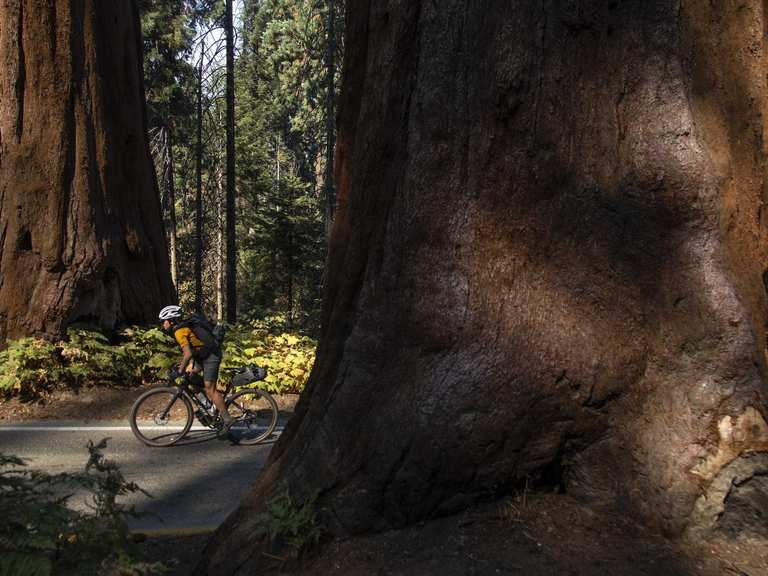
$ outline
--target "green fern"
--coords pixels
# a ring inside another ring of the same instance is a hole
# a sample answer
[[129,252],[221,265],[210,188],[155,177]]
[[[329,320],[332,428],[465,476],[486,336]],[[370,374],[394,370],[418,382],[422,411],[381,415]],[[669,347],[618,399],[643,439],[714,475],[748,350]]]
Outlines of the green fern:
[[317,494],[311,497],[300,504],[293,502],[287,483],[283,483],[273,494],[266,504],[266,510],[258,516],[257,522],[263,533],[273,542],[283,543],[290,548],[292,557],[296,558],[318,544],[322,535],[322,529],[317,520],[315,509]]
[[[160,379],[180,356],[175,341],[156,328],[149,329],[133,326],[125,329],[112,340],[97,331],[81,326],[73,326],[68,330],[67,339],[53,343],[31,337],[8,342],[8,347],[0,353],[0,393],[34,398],[55,387],[77,387],[85,385],[135,385]],[[278,316],[235,326],[228,331],[224,347],[223,368],[256,364],[267,369],[268,375],[260,385],[273,393],[299,393],[304,387],[314,362],[316,341],[300,334],[283,332],[279,329],[283,324]]]
[[268,391],[275,394],[292,393],[300,393],[304,387],[314,364],[317,342],[311,338],[299,334],[282,332],[278,329],[282,324],[273,317],[234,327],[228,333],[224,349],[223,367],[237,367],[253,363],[268,370],[267,378],[260,385]]
[[[115,464],[106,460],[101,452],[107,445],[106,439],[97,445],[89,443],[89,459],[83,473],[52,475],[28,469],[24,461],[14,456],[0,454],[0,515],[4,520],[0,525],[0,576],[47,576],[52,573],[61,574],[95,575],[104,573],[105,567],[130,567],[138,564],[138,553],[129,536],[125,519],[136,512],[120,504],[118,497],[134,492],[144,492],[137,485],[126,481]],[[88,491],[91,508],[88,513],[76,512],[67,506],[69,495],[79,487]]]

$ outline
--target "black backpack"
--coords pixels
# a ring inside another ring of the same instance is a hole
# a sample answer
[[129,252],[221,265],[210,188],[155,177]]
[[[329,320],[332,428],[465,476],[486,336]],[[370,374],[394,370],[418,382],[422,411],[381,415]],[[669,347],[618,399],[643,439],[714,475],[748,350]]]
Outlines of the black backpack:
[[203,314],[193,313],[184,319],[177,327],[188,327],[193,331],[195,335],[202,343],[203,347],[193,351],[195,356],[201,359],[207,357],[209,354],[214,353],[220,356],[225,334],[225,327],[218,324],[214,325]]

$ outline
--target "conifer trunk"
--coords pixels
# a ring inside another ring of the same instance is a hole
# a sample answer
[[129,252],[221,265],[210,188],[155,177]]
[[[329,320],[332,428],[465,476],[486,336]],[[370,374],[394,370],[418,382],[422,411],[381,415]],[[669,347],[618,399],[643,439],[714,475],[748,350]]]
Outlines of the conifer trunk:
[[325,214],[325,221],[326,237],[329,241],[335,209],[335,189],[333,175],[335,144],[335,67],[336,38],[335,29],[335,9],[334,0],[328,0],[327,33],[327,39],[325,59],[326,75],[326,87],[327,91],[326,100],[326,144],[325,167],[323,182],[324,186]]
[[203,145],[202,137],[203,115],[203,67],[205,52],[205,40],[204,37],[201,41],[200,61],[198,67],[197,113],[196,122],[196,182],[195,205],[195,245],[194,266],[195,288],[195,311],[202,314],[203,298],[202,262],[203,248],[203,204],[202,181]]
[[225,203],[225,193],[220,165],[217,164],[216,175],[216,179],[217,185],[216,190],[217,242],[216,283],[216,315],[218,322],[226,322],[224,299],[224,293],[226,286],[226,265],[225,224],[225,211],[221,209]]
[[153,320],[159,308],[175,298],[168,263],[157,184],[147,141],[138,10],[134,1],[54,0],[5,0],[0,3],[0,339],[32,334],[58,336],[70,322],[87,321],[109,329],[120,323]]
[[226,159],[227,164],[226,173],[226,234],[227,244],[226,305],[226,319],[228,323],[234,324],[237,320],[237,252],[236,248],[235,163],[235,129],[234,108],[235,104],[234,83],[234,44],[233,11],[232,0],[226,0],[225,26],[226,42]]
[[173,140],[173,134],[171,128],[167,126],[163,128],[164,136],[164,159],[163,176],[165,180],[165,194],[166,204],[164,207],[164,211],[166,218],[166,232],[168,240],[168,250],[170,258],[170,263],[171,277],[174,287],[178,286],[177,240],[176,205],[174,169]]
[[[340,115],[337,174],[338,196],[317,361],[293,420],[282,434],[252,492],[217,532],[199,568],[199,574],[254,574],[263,563],[259,514],[275,488],[286,482],[296,503],[317,495],[316,511],[331,536],[398,527],[462,509],[477,500],[500,497],[524,485],[559,487],[585,502],[609,505],[668,534],[701,534],[717,526],[724,509],[746,526],[760,518],[767,472],[766,343],[768,242],[766,220],[767,16],[763,2],[688,0],[587,2],[356,0],[348,5],[345,66]],[[731,508],[727,489],[736,478],[753,489],[751,505]]]

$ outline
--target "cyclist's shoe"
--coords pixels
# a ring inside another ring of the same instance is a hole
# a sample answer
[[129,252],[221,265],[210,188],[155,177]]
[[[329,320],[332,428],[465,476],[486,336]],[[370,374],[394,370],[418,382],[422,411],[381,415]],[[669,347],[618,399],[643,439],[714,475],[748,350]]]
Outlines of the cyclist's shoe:
[[226,412],[221,413],[221,421],[222,425],[220,430],[220,434],[224,435],[229,433],[230,428],[233,426],[236,421],[236,419]]
[[217,438],[220,440],[228,440],[236,444],[236,439],[230,430],[230,429],[236,420],[232,416],[227,413],[221,414],[221,418],[218,423],[218,431]]

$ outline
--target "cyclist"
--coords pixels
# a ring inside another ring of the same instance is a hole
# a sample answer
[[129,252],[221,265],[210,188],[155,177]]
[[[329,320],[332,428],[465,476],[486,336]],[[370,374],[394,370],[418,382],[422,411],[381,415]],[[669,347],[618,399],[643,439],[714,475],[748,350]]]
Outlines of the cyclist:
[[221,351],[217,348],[206,346],[190,326],[183,323],[183,310],[180,306],[171,305],[165,307],[160,311],[159,316],[162,330],[167,334],[173,336],[181,348],[183,355],[175,377],[185,373],[198,373],[202,371],[205,391],[208,398],[218,410],[224,425],[223,432],[227,432],[234,422],[234,418],[228,413],[222,395],[217,391],[216,386],[221,359]]

